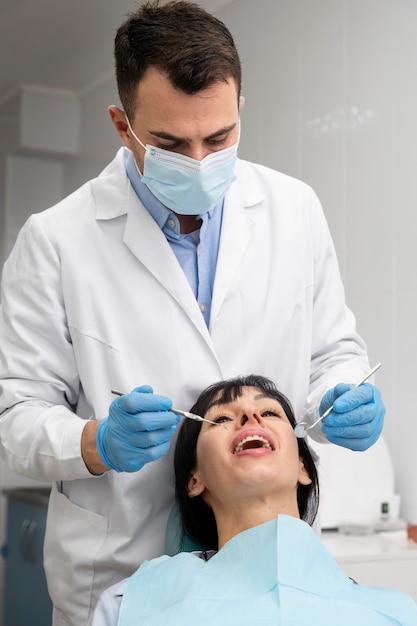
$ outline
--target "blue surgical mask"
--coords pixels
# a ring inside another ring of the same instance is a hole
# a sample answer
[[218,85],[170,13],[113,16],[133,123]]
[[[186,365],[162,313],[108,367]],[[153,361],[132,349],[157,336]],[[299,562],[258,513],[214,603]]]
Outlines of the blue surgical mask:
[[210,154],[200,161],[171,151],[143,144],[133,131],[127,116],[126,118],[129,129],[133,136],[145,150],[143,174],[137,168],[142,180],[159,201],[177,214],[184,215],[197,215],[209,211],[222,199],[232,183],[235,179],[234,169],[237,157],[237,150],[239,139],[234,145]]

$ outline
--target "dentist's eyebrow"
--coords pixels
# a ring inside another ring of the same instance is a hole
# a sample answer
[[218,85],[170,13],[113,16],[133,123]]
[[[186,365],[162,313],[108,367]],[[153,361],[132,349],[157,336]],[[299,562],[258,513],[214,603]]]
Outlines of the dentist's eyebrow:
[[214,133],[204,138],[205,141],[209,141],[223,135],[228,133],[233,130],[236,126],[236,122],[230,125],[231,126],[224,127],[220,129]]
[[[190,141],[190,139],[183,137],[179,137],[163,131],[153,130],[149,129],[148,133],[157,138],[166,140],[179,142],[184,141]],[[223,135],[228,133],[236,127],[236,123],[234,123],[229,126],[224,127],[204,138],[204,141],[209,141]]]

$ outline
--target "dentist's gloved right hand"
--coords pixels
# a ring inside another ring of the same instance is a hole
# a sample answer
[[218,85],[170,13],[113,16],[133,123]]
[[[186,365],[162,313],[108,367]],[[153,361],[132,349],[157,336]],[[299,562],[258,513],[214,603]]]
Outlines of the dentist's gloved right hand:
[[111,403],[108,416],[100,421],[96,436],[96,444],[98,452],[103,462],[112,469],[118,472],[134,472],[139,470],[147,463],[155,460],[166,454],[181,417],[170,411],[173,402],[167,397],[153,394],[152,387],[145,385],[135,389],[130,393],[117,398]]

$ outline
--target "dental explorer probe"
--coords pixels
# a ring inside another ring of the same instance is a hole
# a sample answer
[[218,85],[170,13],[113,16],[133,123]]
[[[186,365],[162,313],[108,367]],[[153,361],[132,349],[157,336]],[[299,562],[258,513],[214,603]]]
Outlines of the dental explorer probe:
[[[173,407],[169,410],[187,418],[197,421],[206,422],[212,425],[220,425],[226,428],[224,424],[220,422],[214,422],[210,420],[205,419],[198,415],[187,411],[176,409]],[[118,391],[114,389],[111,389],[111,393],[115,395],[120,396],[127,395],[122,392]]]
[[[297,438],[304,438],[309,430],[313,428],[320,422],[328,416],[333,409],[333,405],[326,410],[320,418],[310,425],[306,422],[300,422],[296,425],[294,429],[294,433]],[[381,367],[382,363],[378,363],[372,370],[350,389],[355,389],[365,382],[367,380]]]

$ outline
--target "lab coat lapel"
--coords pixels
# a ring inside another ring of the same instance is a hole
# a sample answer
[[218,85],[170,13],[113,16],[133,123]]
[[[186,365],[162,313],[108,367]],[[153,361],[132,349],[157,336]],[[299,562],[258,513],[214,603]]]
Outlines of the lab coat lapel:
[[191,288],[185,275],[162,231],[138,199],[132,188],[129,187],[127,219],[123,238],[124,242],[143,265],[148,269],[163,288],[169,292],[201,334],[214,353],[214,350],[208,330]]
[[255,223],[248,214],[245,208],[245,204],[239,191],[238,185],[234,184],[226,196],[224,204],[220,243],[215,277],[211,310],[211,323],[216,319],[233,279],[250,242]]

